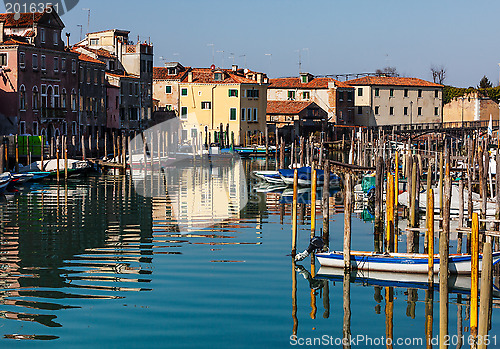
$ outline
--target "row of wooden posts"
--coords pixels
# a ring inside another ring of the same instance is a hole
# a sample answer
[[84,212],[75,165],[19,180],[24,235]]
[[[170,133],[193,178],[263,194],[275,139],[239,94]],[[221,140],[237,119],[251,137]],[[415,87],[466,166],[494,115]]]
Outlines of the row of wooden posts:
[[[471,136],[459,147],[467,156],[461,155],[458,149],[451,150],[447,143],[443,143],[441,152],[430,153],[429,138],[425,149],[413,149],[411,142],[403,153],[403,173],[406,174],[409,197],[407,240],[407,253],[419,253],[419,232],[425,232],[424,253],[428,253],[429,279],[429,288],[433,288],[434,278],[435,203],[432,177],[433,167],[438,180],[440,222],[439,239],[440,272],[439,277],[440,301],[440,347],[443,348],[448,331],[448,287],[450,243],[450,215],[452,184],[451,171],[460,171],[467,174],[466,178],[468,190],[468,227],[464,227],[464,180],[460,177],[459,184],[460,199],[458,242],[457,253],[461,253],[463,236],[465,232],[467,244],[467,252],[472,255],[471,292],[471,308],[470,327],[473,338],[485,338],[491,325],[492,267],[492,235],[499,235],[500,197],[500,158],[497,154],[497,173],[494,190],[490,174],[490,194],[496,193],[497,203],[496,220],[486,220],[486,210],[489,155],[486,150],[489,140]],[[356,159],[364,166],[373,164],[368,158],[375,159],[376,182],[375,205],[375,236],[385,234],[385,252],[398,252],[398,207],[400,153],[379,140],[372,141],[372,150],[376,157],[365,155],[371,150],[363,144],[366,134],[357,141],[353,133],[350,163],[355,165]],[[344,238],[343,249],[345,271],[351,271],[351,223],[353,172],[345,171],[344,176]],[[426,228],[419,228],[419,196],[421,184],[420,179],[425,165],[427,165],[427,187]],[[297,247],[297,192],[298,178],[295,170],[294,181],[292,215],[292,256],[295,256]],[[329,235],[329,219],[328,215],[329,179],[325,178],[322,202],[323,214],[323,239],[328,245]],[[312,180],[311,225],[311,236],[314,236],[316,227],[316,173],[313,163]],[[480,214],[473,212],[472,189],[478,186],[482,200]],[[481,250],[483,261],[481,276],[481,300],[479,305],[479,256]],[[323,162],[325,176],[329,175],[331,166],[328,160]],[[494,223],[497,231],[486,232],[486,222]],[[472,347],[485,347],[481,340],[474,342]],[[295,161],[295,148],[292,144],[291,163]],[[301,141],[301,153],[303,157],[306,142]],[[281,156],[278,167],[283,168],[284,160]],[[386,201],[382,201],[385,183]],[[382,252],[382,246],[378,246],[378,252]],[[282,142],[279,150],[285,149]],[[460,161],[465,165],[458,168]],[[498,237],[495,244],[498,250]],[[432,332],[432,325],[427,330]]]

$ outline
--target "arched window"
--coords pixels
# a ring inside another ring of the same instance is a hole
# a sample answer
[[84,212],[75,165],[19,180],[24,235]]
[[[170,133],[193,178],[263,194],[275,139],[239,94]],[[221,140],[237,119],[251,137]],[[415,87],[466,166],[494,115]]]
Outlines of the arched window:
[[20,110],[25,111],[26,109],[26,90],[24,85],[21,85],[19,89],[20,106]]
[[34,86],[32,90],[32,104],[33,110],[38,110],[39,108],[39,92],[37,86]]
[[64,87],[61,92],[61,107],[64,109],[66,109],[67,105],[67,95],[66,90]]

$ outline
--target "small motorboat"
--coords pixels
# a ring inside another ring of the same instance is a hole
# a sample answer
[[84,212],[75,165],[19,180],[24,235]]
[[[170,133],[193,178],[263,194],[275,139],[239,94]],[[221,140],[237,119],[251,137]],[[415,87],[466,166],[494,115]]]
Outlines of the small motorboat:
[[11,175],[11,180],[10,184],[13,185],[20,185],[32,179],[33,179],[34,175],[31,173],[17,173]]
[[284,184],[284,182],[279,173],[279,171],[254,171],[253,174],[257,177],[271,184]]
[[[409,273],[428,273],[428,254],[390,253],[381,253],[357,251],[351,251],[351,264],[353,269],[358,270]],[[449,272],[452,274],[471,274],[471,255],[463,254],[451,254],[449,257]],[[316,256],[321,265],[327,267],[344,268],[343,252],[334,251],[332,252],[318,253]],[[434,273],[439,273],[439,263],[440,259],[439,255],[434,255]],[[493,266],[500,261],[500,251],[493,253]],[[482,254],[479,257],[479,268],[481,271],[482,259]]]
[[[312,180],[311,182],[312,174],[312,168],[308,166],[296,169],[298,176],[298,186],[311,186]],[[280,169],[279,173],[285,184],[289,185],[293,185],[294,175],[295,170],[291,169]],[[336,175],[330,172],[330,188],[340,188],[340,178]],[[317,176],[317,186],[322,186],[324,179],[324,171],[319,169],[316,170]]]

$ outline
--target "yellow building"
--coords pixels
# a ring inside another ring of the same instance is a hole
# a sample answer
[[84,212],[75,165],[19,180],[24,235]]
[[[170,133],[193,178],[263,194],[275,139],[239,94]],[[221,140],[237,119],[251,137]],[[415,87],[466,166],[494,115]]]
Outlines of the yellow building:
[[233,66],[231,69],[191,68],[178,85],[179,101],[178,115],[182,125],[181,140],[183,144],[201,145],[207,143],[209,138],[214,143],[214,131],[220,133],[221,123],[224,132],[229,128],[229,142],[231,142],[231,135],[234,134],[234,145],[246,145],[257,139],[259,134],[264,134],[266,126],[266,115],[268,79],[263,73],[256,73]]

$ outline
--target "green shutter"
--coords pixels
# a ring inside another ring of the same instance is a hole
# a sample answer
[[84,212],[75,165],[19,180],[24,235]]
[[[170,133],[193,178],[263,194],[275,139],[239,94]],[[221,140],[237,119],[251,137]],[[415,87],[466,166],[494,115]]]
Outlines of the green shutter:
[[235,108],[231,108],[230,111],[230,120],[232,120],[232,121],[236,120],[236,110]]

